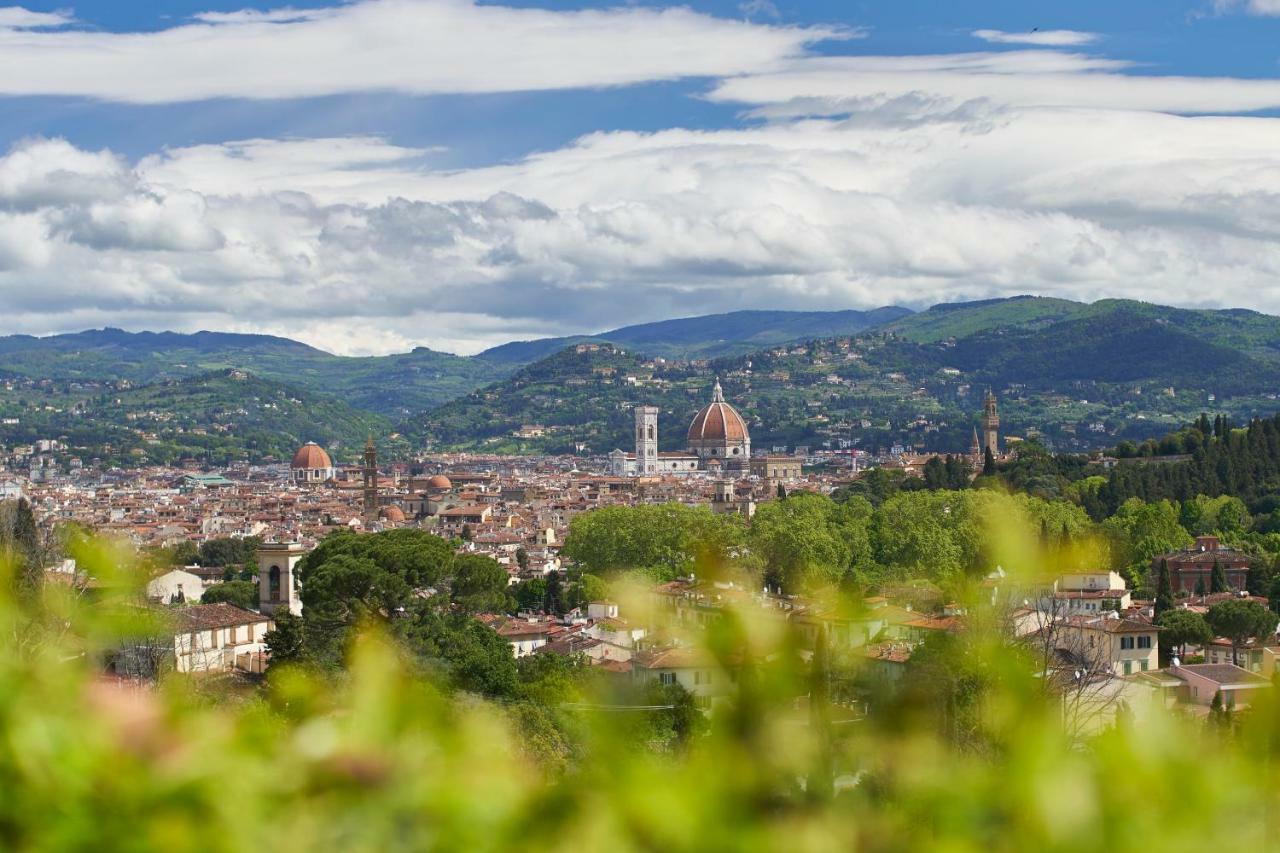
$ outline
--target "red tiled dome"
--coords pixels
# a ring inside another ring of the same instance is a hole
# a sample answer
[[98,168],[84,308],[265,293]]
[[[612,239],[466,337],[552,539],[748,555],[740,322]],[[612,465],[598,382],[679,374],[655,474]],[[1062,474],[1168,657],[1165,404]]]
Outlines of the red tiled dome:
[[428,489],[435,489],[446,490],[452,488],[452,481],[446,476],[439,474],[430,477],[427,482]]
[[382,508],[379,512],[380,517],[387,521],[398,523],[404,522],[406,518],[405,514],[401,508],[395,505],[389,505]]
[[308,442],[295,453],[291,463],[291,469],[327,469],[332,468],[332,462],[326,451],[314,442]]
[[705,407],[695,416],[688,430],[688,441],[695,446],[703,442],[744,442],[748,440],[749,434],[744,420],[734,408],[725,401],[718,381],[714,389],[712,402]]

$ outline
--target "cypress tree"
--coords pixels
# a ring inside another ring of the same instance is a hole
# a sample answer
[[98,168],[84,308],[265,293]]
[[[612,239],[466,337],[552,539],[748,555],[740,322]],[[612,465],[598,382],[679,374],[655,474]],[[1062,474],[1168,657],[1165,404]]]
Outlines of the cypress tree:
[[784,501],[787,497],[787,493],[785,487],[782,483],[778,483],[776,493],[777,498]]
[[1154,617],[1158,619],[1161,614],[1173,608],[1174,604],[1170,577],[1168,569],[1167,560],[1162,558],[1158,567],[1157,582],[1157,589],[1154,604]]
[[984,452],[984,459],[982,473],[985,476],[992,476],[996,474],[996,465],[992,449],[988,446]]
[[544,612],[560,617],[565,611],[560,575],[558,571],[548,572],[546,587],[544,594],[543,605]]
[[1210,589],[1210,593],[1220,593],[1228,591],[1228,587],[1224,568],[1218,559],[1215,558],[1211,574]]

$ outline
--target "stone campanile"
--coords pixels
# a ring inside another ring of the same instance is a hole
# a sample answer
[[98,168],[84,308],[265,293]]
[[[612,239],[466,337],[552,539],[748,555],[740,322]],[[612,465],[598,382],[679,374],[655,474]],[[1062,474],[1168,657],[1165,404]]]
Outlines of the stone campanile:
[[982,421],[984,444],[984,449],[989,449],[993,455],[999,455],[999,432],[1000,420],[998,412],[996,396],[988,389],[984,402]]
[[658,469],[658,419],[659,409],[654,406],[636,406],[635,411],[635,471],[637,475],[656,474]]

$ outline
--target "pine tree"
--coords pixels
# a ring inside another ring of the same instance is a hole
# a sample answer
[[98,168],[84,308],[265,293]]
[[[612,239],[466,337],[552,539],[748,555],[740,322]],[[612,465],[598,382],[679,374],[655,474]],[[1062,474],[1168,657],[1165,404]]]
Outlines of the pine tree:
[[1162,558],[1158,568],[1155,600],[1154,605],[1154,617],[1158,618],[1163,613],[1173,608],[1174,602],[1167,560]]
[[1219,560],[1215,558],[1211,574],[1210,589],[1210,593],[1220,593],[1228,591],[1228,587],[1224,568]]

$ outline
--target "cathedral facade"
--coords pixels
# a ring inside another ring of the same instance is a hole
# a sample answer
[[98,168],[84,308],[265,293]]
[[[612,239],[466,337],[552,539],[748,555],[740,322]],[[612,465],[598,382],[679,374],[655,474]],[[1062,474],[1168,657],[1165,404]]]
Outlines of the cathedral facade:
[[658,447],[658,407],[638,405],[635,409],[635,453],[614,450],[610,455],[610,470],[616,476],[632,476],[730,471],[746,473],[750,467],[751,449],[749,432],[744,420],[734,407],[725,401],[718,379],[713,388],[711,401],[696,414],[687,430],[686,452],[659,452]]

